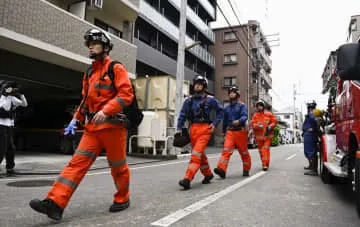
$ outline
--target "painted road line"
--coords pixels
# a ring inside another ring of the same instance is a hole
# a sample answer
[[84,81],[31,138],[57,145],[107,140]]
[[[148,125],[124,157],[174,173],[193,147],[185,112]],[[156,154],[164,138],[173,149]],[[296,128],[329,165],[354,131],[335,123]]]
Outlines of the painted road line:
[[285,159],[288,160],[289,160],[297,156],[295,155],[297,154],[294,154]]
[[233,185],[226,188],[225,189],[205,198],[183,209],[181,209],[171,214],[152,223],[150,224],[156,226],[167,227],[185,217],[205,207],[219,199],[224,196],[242,187],[260,177],[266,173],[262,171]]
[[[171,162],[158,164],[142,166],[134,167],[130,167],[130,170],[135,170],[142,169],[159,167],[164,166],[173,165],[181,163],[187,163],[188,161],[189,160],[185,160],[183,161]],[[53,176],[43,177],[36,177],[12,178],[8,178],[0,179],[0,182],[4,182],[18,180],[16,181],[26,180],[30,180],[49,179],[55,179],[57,175]],[[92,176],[104,174],[109,174],[110,170],[106,171],[91,173],[87,173],[86,176]],[[208,156],[208,159],[217,158],[219,158],[219,154],[211,156]]]

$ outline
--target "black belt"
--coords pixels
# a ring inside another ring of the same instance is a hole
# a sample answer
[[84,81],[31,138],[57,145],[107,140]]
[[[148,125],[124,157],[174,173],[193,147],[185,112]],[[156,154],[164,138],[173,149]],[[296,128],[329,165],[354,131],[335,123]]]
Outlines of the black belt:
[[245,130],[245,128],[243,127],[228,127],[228,130],[231,131],[236,131]]
[[[123,114],[117,114],[109,116],[105,119],[110,120],[117,120],[121,122],[125,120],[126,118],[127,117]],[[86,114],[87,118],[87,119],[89,122],[92,121],[92,120],[96,113],[95,112],[91,112]]]
[[213,123],[209,120],[195,120],[190,122],[194,123],[198,123],[201,124],[205,123],[209,124]]

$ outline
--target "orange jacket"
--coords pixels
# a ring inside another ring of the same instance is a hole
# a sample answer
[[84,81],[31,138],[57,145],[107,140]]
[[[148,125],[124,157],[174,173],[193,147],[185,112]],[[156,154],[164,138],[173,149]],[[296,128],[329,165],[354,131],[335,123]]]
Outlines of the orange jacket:
[[[276,117],[270,112],[268,111],[263,111],[254,113],[252,118],[251,125],[255,134],[256,137],[260,138],[264,136],[265,134],[266,129],[269,125],[271,127],[271,131],[269,135],[270,138],[273,134],[273,130],[277,123]],[[260,128],[260,125],[264,126],[262,127],[264,128]]]
[[[102,62],[98,61],[93,61],[92,66],[92,74],[87,82],[86,74],[83,76],[83,84],[82,95],[84,98],[86,90],[88,90],[88,94],[82,109],[78,108],[74,116],[78,121],[85,121],[85,116],[84,112],[95,113],[101,110],[108,116],[112,116],[123,111],[123,109],[130,105],[134,97],[133,90],[128,74],[124,66],[120,64],[114,64],[114,78],[113,83],[106,73],[109,65],[112,60],[108,55]],[[93,122],[87,122],[84,128],[93,131],[99,130],[107,128],[123,127],[123,125],[109,121],[105,121],[104,123],[95,125]]]

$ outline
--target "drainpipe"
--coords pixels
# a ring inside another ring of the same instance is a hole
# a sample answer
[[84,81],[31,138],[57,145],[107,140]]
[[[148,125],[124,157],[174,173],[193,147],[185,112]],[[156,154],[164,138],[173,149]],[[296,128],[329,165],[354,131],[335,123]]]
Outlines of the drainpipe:
[[145,95],[145,99],[144,110],[147,111],[148,109],[148,102],[149,92],[149,88],[150,80],[151,80],[149,76],[147,75],[144,77],[146,78],[146,82]]

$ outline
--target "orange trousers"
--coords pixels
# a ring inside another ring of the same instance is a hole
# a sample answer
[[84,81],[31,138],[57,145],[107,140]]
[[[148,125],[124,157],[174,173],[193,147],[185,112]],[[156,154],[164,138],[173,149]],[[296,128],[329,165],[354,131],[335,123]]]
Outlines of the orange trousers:
[[228,130],[226,133],[224,145],[224,149],[220,158],[218,162],[217,168],[223,169],[225,173],[226,172],[230,158],[236,146],[238,150],[240,155],[243,162],[243,170],[246,171],[250,171],[251,167],[251,159],[250,155],[248,151],[248,141],[247,130],[231,131]]
[[208,161],[207,157],[204,153],[207,145],[211,137],[212,132],[209,128],[209,124],[202,124],[194,123],[190,128],[190,135],[192,148],[192,152],[191,156],[186,173],[184,178],[188,179],[188,180],[192,181],[196,173],[199,169],[204,176],[210,176],[212,173]]
[[114,202],[121,203],[126,202],[129,198],[129,194],[130,171],[126,159],[126,136],[127,132],[125,128],[109,128],[93,132],[85,131],[82,137],[77,149],[68,165],[63,170],[54,183],[46,198],[51,199],[63,209],[66,207],[72,195],[91,166],[101,151],[105,148],[109,165],[111,168],[111,174],[113,178],[117,192],[114,195]]
[[270,161],[270,154],[271,138],[267,138],[265,139],[257,140],[257,143],[259,152],[263,167],[269,167]]

